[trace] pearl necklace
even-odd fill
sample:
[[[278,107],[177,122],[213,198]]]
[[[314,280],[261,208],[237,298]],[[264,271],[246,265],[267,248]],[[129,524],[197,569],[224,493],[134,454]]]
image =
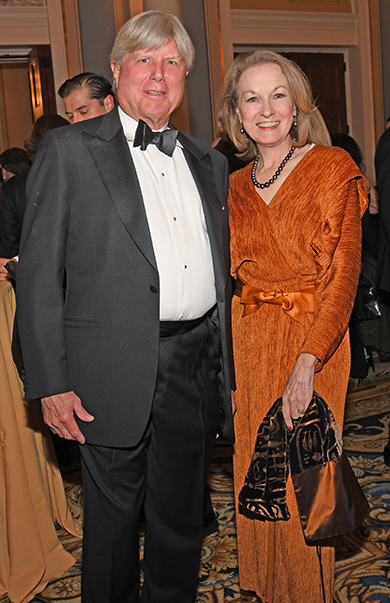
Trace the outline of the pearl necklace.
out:
[[[270,180],[264,183],[259,183],[256,178],[256,172],[259,160],[259,153],[258,153],[252,169],[251,176],[253,184],[258,188],[262,189],[267,188],[272,184],[273,184],[280,174],[288,161],[292,156],[295,150],[295,146],[292,146],[289,152],[283,160],[273,176],[272,176]]]

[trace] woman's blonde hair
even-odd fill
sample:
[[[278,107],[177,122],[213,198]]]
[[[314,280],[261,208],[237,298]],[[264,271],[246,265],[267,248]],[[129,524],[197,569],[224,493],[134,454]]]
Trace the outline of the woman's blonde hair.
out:
[[[264,50],[259,50],[252,53],[240,53],[235,60],[226,75],[222,101],[223,123],[229,137],[240,152],[240,156],[245,160],[252,160],[257,154],[257,146],[253,140],[239,130],[241,126],[236,109],[238,101],[238,88],[240,79],[244,72],[251,67],[267,64],[275,64],[280,67],[288,82],[296,109],[296,118],[297,126],[292,126],[290,133],[294,141],[294,146],[301,147],[308,143],[316,143],[331,146],[331,140],[321,113],[314,103],[310,84],[306,76],[297,64],[272,51]]]
[[[180,54],[188,70],[192,68],[194,62],[195,52],[192,42],[187,32],[181,22],[176,16],[156,10],[151,10],[139,14],[126,22],[117,34],[111,53],[110,60],[119,65],[127,54],[136,51],[144,49],[156,49],[166,44],[173,38],[178,48]]]

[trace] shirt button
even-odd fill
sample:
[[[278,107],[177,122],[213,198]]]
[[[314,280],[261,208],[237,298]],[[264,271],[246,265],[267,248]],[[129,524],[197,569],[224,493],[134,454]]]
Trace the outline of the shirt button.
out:
[[[172,220],[177,221],[177,218],[175,217],[172,218],[174,219]]]
[[[165,175],[165,173],[162,173],[162,177],[166,176]]]
[[[187,269],[187,265],[184,265],[184,269]]]
[[[150,287],[150,291],[154,293],[157,293],[158,291],[158,287],[155,285],[151,285]]]

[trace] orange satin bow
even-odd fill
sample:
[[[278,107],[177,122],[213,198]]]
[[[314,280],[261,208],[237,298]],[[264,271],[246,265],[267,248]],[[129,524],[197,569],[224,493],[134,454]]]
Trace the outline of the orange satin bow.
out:
[[[314,286],[295,292],[285,293],[280,290],[265,292],[258,288],[243,284],[238,281],[238,285],[235,293],[241,297],[241,302],[244,306],[243,317],[258,310],[263,303],[281,305],[284,311],[295,320],[304,325],[306,312],[314,312],[315,292],[316,290]]]

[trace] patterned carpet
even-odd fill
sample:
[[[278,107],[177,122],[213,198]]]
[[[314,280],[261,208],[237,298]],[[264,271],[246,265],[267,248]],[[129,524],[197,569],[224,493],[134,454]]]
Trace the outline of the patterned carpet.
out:
[[[348,395],[344,436],[344,444],[352,465],[371,505],[371,512],[362,528],[340,540],[337,551],[335,603],[388,603],[390,599],[390,567],[389,550],[390,528],[390,468],[383,463],[383,449],[387,441],[390,404],[390,371],[384,365],[368,383],[357,385]],[[235,516],[232,486],[232,450],[230,445],[224,442],[217,442],[210,472],[210,484],[214,508],[218,514],[220,525],[219,534],[207,537],[203,544],[197,603],[220,603],[233,601],[237,603],[258,603],[260,599],[240,593],[234,520]],[[77,561],[73,568],[61,578],[51,583],[33,602],[42,603],[62,602],[80,603],[81,542],[59,528],[59,537],[65,548],[73,554]],[[78,518],[83,514],[83,496],[77,454],[72,468],[63,472],[66,490],[73,512]],[[8,598],[2,597],[0,603],[8,603]],[[143,535],[141,533],[141,557]]]
[[[337,554],[335,585],[335,602],[340,603],[355,603],[378,602],[389,603],[390,599],[390,468],[383,463],[383,449],[386,444],[389,426],[390,396],[390,377],[383,375],[373,384],[363,385],[349,393],[344,432],[344,446],[352,466],[363,488],[371,506],[371,511],[362,528],[340,539]]]

